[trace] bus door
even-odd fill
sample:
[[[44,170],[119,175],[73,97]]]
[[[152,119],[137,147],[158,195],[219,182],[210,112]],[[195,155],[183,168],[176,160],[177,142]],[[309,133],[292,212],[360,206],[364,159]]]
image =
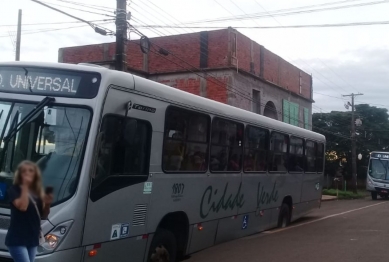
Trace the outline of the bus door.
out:
[[[152,170],[156,157],[150,157],[150,152],[158,152],[153,146],[160,148],[157,142],[152,142],[152,137],[156,141],[162,141],[162,130],[164,115],[161,102],[116,89],[112,86],[107,95],[104,106],[96,144],[93,173],[84,229],[83,246],[90,247],[96,244],[102,244],[96,256],[89,258],[95,261],[142,261],[148,240],[141,235],[146,234],[146,220],[150,195],[152,188],[152,182],[148,182],[149,174]],[[85,252],[85,261],[88,261],[88,252]],[[129,255],[132,260],[125,260]],[[161,138],[157,139],[159,133]]]

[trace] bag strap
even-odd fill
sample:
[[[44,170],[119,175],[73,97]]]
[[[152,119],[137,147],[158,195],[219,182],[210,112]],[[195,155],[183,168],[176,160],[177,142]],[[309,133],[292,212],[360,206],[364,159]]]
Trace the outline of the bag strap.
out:
[[[41,216],[37,206],[36,202],[30,194],[29,193],[29,198],[30,200],[33,204],[35,208],[37,214],[40,220],[41,220]]]

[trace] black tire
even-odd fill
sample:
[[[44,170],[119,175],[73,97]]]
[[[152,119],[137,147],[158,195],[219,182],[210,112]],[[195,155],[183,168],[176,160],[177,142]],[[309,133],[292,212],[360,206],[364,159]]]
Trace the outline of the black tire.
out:
[[[148,255],[148,262],[176,262],[177,254],[177,242],[175,237],[173,233],[167,230],[163,229],[158,229],[154,236],[152,241],[150,247]]]
[[[371,196],[372,200],[377,200],[377,192],[371,192]]]
[[[280,209],[279,217],[278,222],[278,228],[282,228],[287,227],[290,223],[291,219],[291,215],[289,206],[287,204],[283,203]]]

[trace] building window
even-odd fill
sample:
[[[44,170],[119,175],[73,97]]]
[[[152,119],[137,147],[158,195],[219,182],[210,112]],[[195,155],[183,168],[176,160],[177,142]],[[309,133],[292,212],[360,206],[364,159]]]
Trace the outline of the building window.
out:
[[[163,156],[163,170],[167,172],[206,172],[207,168],[207,160],[209,136],[210,116],[174,107],[169,107],[166,113]]]
[[[269,159],[269,163],[268,170],[271,171],[286,172],[288,168],[288,151],[289,139],[288,135],[283,134],[274,132],[271,135],[270,144]]]
[[[308,108],[304,108],[304,128],[306,129],[310,129],[309,126],[309,110]]]
[[[295,103],[291,102],[287,100],[283,100],[283,122],[291,124],[297,126],[299,126],[299,105]]]
[[[215,172],[222,171],[226,171],[237,172],[241,170],[241,165],[243,142],[243,134],[244,126],[243,124],[230,121],[218,118],[215,118],[212,123],[211,151],[210,158],[210,170]]]
[[[245,145],[244,168],[244,172],[258,172],[267,170],[267,155],[269,139],[269,131],[265,129],[251,126],[247,126],[245,135]]]
[[[252,97],[253,95],[252,104],[252,108],[254,113],[261,114],[261,106],[260,95],[260,91],[256,90],[253,90]]]

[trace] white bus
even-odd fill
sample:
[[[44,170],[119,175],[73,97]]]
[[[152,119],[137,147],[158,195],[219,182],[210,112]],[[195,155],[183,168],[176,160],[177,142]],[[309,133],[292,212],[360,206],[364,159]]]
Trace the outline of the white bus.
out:
[[[126,73],[93,66],[60,64],[12,62],[0,64],[0,133],[1,137],[0,166],[0,261],[11,261],[4,240],[9,224],[10,209],[6,191],[12,182],[14,169],[21,160],[28,159],[37,162],[42,170],[44,185],[54,187],[55,199],[48,220],[41,222],[46,241],[39,249],[37,262],[87,261],[102,262],[177,261],[186,255],[219,243],[277,227],[283,227],[312,210],[320,207],[325,145],[325,136],[256,114],[194,95]]]
[[[388,165],[389,161],[389,152],[374,151],[370,153],[370,156],[367,177],[366,189],[371,192],[372,200],[377,200],[378,195],[383,198],[389,198],[389,175],[388,171],[389,167]]]

